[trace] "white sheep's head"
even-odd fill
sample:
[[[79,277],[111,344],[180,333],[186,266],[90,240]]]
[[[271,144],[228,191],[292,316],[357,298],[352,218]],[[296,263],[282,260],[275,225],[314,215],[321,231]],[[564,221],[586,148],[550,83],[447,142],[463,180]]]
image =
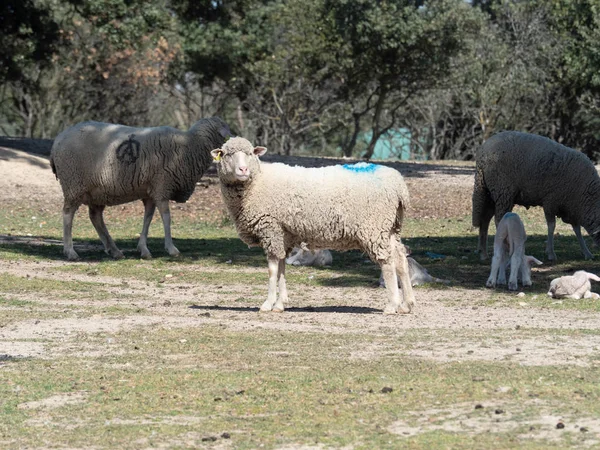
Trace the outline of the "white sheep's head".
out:
[[[213,150],[211,153],[217,165],[218,174],[222,182],[229,184],[234,184],[245,183],[252,179],[255,174],[260,172],[260,163],[258,157],[264,155],[268,149],[259,146],[255,147],[246,139],[241,137],[233,137],[225,142],[221,148]]]

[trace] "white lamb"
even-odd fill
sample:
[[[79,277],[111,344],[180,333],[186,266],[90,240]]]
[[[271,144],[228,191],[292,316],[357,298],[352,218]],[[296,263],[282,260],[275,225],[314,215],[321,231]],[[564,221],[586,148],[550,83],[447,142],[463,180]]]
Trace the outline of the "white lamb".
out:
[[[494,242],[494,252],[491,267],[490,275],[485,286],[492,288],[499,284],[503,285],[506,284],[506,273],[507,267],[510,263],[510,273],[508,285],[509,290],[517,290],[518,286],[518,280],[520,277],[523,286],[531,286],[531,264],[542,264],[542,262],[531,256],[525,255],[525,242],[527,238],[524,226],[519,216],[515,213],[510,212],[505,214],[498,224]]]
[[[267,151],[265,147],[255,147],[244,138],[233,138],[211,153],[216,160],[223,198],[241,239],[250,246],[262,246],[267,254],[269,274],[269,286],[267,298],[260,311],[283,311],[288,297],[285,279],[285,258],[292,248],[304,242],[310,248],[328,248],[334,250],[360,249],[381,266],[389,295],[389,302],[384,311],[385,314],[409,313],[415,302],[410,280],[405,252],[402,245],[397,245],[405,209],[409,201],[407,188],[399,172],[391,168],[364,163],[360,164],[319,168],[292,167],[282,164],[260,164],[259,157]],[[402,281],[403,297],[399,293],[397,276]]]
[[[300,266],[315,266],[319,267],[331,265],[332,263],[332,255],[330,251],[326,249],[311,250],[305,247],[296,247],[291,251],[290,256],[286,258],[286,263],[291,265]]]
[[[596,293],[591,292],[591,284],[590,280],[600,281],[600,277],[596,276],[597,275],[581,270],[583,271],[577,271],[571,276],[565,276],[554,279],[551,281],[548,295],[553,298],[569,298],[574,299],[589,298],[598,299],[600,296]]]
[[[108,254],[115,258],[122,258],[123,254],[117,247],[106,227],[103,217],[105,207],[141,199],[145,208],[143,226],[138,245],[142,258],[150,258],[151,254],[147,247],[147,237],[154,210],[158,207],[164,225],[165,247],[171,257],[179,255],[179,251],[174,245],[171,238],[169,201],[184,202],[191,196],[197,182],[212,162],[211,150],[220,145],[231,135],[228,125],[218,117],[199,120],[186,132],[169,127],[135,128],[122,125],[94,122],[83,122],[67,129],[57,136],[52,147],[50,162],[52,169],[60,183],[64,194],[63,223],[64,254],[70,260],[77,260],[80,256],[73,250],[72,233],[73,216],[81,204],[88,205],[90,218]]]

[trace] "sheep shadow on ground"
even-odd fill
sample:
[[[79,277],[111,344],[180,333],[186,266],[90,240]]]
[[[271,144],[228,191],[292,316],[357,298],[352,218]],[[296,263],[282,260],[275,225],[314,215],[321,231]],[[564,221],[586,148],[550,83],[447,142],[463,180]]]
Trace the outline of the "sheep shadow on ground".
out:
[[[287,313],[333,313],[356,314],[380,314],[383,310],[369,307],[343,306],[316,306],[300,307],[286,306],[285,311]],[[193,305],[188,308],[193,309],[211,311],[225,311],[248,312],[259,312],[259,307],[239,307],[231,306],[209,305]]]
[[[427,238],[411,238],[410,243],[413,257],[434,277],[450,280],[451,285],[434,284],[441,289],[484,289],[490,270],[490,260],[481,262],[476,251],[476,238],[472,236]],[[162,237],[149,238],[149,247],[156,260],[176,263],[180,266],[194,266],[200,261],[217,265],[227,264],[229,268],[248,268],[264,270],[266,280],[267,267],[265,255],[261,248],[249,248],[236,238],[194,239],[174,239],[182,254],[179,258],[170,258],[164,249]],[[303,267],[287,266],[288,283],[295,283],[294,278],[317,275],[312,282],[316,285],[332,287],[378,287],[379,268],[361,251],[333,252],[333,265],[325,267]],[[600,258],[586,262],[581,255],[575,236],[560,236],[555,244],[559,261],[553,264],[546,262],[532,271],[533,286],[519,289],[529,293],[546,294],[551,279],[580,270],[600,274]],[[54,236],[12,236],[0,235],[0,250],[17,255],[24,255],[57,261],[65,261],[62,251],[62,242]],[[81,262],[94,263],[113,261],[104,251],[98,240],[75,240],[75,246],[81,257]],[[543,259],[546,236],[530,235],[527,242],[527,253]],[[140,260],[136,239],[120,239],[116,243],[124,252],[127,260]],[[497,292],[505,291],[505,287],[497,287]]]

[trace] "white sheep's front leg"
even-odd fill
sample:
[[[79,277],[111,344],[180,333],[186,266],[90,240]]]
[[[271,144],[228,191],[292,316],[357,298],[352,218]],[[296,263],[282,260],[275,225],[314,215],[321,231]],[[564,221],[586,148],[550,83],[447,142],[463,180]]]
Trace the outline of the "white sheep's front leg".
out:
[[[578,225],[572,225],[573,230],[576,236],[585,259],[587,260],[590,259],[594,259],[594,257],[587,246],[583,237],[581,233],[581,227]]]
[[[171,221],[169,205],[169,200],[162,200],[155,203],[159,210],[163,222],[165,238],[165,248],[170,256],[175,257],[179,256],[180,254],[179,250],[175,247],[172,241],[171,232]]]
[[[268,272],[269,276],[268,293],[266,301],[263,304],[260,309],[261,313],[262,312],[272,311],[277,300],[277,290],[279,267],[280,267],[279,258],[273,255],[268,255]],[[283,311],[283,305],[281,305],[281,309],[277,311]]]
[[[74,250],[73,246],[72,233],[72,229],[73,219],[79,205],[74,206],[65,204],[63,208],[63,234],[64,254],[68,260],[75,261],[79,259],[78,254]]]
[[[546,244],[546,251],[547,257],[549,261],[556,261],[556,255],[554,251],[554,232],[556,224],[556,220],[554,215],[546,214],[546,218],[548,231],[548,236]]]
[[[277,300],[273,306],[272,311],[277,312],[284,312],[284,305],[288,300],[287,285],[286,287],[285,273],[286,263],[285,258],[279,260],[278,267],[278,286],[279,292]]]
[[[151,259],[152,257],[151,253],[147,247],[147,240],[149,229],[156,207],[154,201],[150,199],[144,199],[143,202],[145,210],[144,211],[144,218],[142,231],[139,239],[137,248],[141,255],[141,258],[146,259]]]

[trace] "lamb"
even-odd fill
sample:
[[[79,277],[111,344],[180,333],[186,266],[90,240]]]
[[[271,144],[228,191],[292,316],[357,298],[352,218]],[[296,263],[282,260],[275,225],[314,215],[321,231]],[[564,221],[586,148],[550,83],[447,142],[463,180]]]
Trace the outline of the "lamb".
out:
[[[478,150],[474,183],[472,221],[474,227],[479,227],[479,237],[478,248],[482,260],[488,259],[487,240],[489,222],[493,216],[496,223],[517,204],[527,207],[534,206],[542,206],[548,226],[548,238],[546,248],[548,260],[552,261],[556,260],[553,242],[556,216],[560,217],[566,223],[571,224],[585,258],[589,259],[593,258],[581,234],[581,225],[592,236],[595,243],[600,245],[600,178],[593,164],[584,154],[541,136],[513,131],[506,131],[494,135]]]
[[[291,265],[302,266],[319,266],[317,267],[327,266],[332,264],[332,255],[330,251],[326,249],[320,249],[312,251],[305,246],[296,247],[291,251],[290,256],[286,258],[286,263]]]
[[[400,173],[391,168],[364,163],[320,168],[293,167],[279,163],[261,165],[259,158],[267,151],[265,147],[255,147],[244,138],[233,138],[212,152],[217,164],[223,198],[241,239],[250,246],[262,246],[267,255],[269,278],[268,296],[259,310],[281,312],[288,297],[285,279],[285,258],[292,248],[304,242],[310,248],[328,248],[334,250],[360,249],[381,266],[387,286],[389,301],[384,310],[384,314],[409,313],[415,302],[408,272],[408,265],[403,245],[397,245],[405,210],[409,203],[408,191]],[[398,287],[398,275],[404,290],[401,298]]]
[[[543,264],[534,257],[525,255],[525,242],[527,238],[524,226],[522,221],[516,213],[508,212],[503,217],[498,224],[494,242],[494,252],[491,267],[491,271],[485,286],[492,288],[499,284],[506,284],[506,273],[507,267],[510,263],[510,273],[508,285],[509,290],[517,290],[519,274],[523,286],[531,286],[531,263]]]
[[[594,274],[581,270],[582,271],[577,271],[571,276],[565,276],[554,279],[551,281],[548,295],[553,298],[569,298],[574,299],[589,298],[598,299],[600,296],[596,293],[591,292],[591,284],[590,280],[600,281],[600,278]]]
[[[72,233],[73,217],[80,205],[85,203],[89,208],[89,216],[104,246],[106,253],[117,259],[124,257],[107,230],[103,217],[105,207],[141,199],[145,207],[143,226],[137,247],[143,258],[152,258],[147,246],[148,231],[156,206],[161,214],[165,236],[165,248],[170,256],[178,256],[179,252],[171,238],[169,200],[184,202],[188,200],[195,188],[196,183],[212,162],[210,151],[224,142],[231,134],[229,126],[217,116],[197,121],[188,131],[182,131],[169,127],[135,128],[122,125],[94,122],[82,122],[67,129],[58,135],[51,150],[50,163],[53,171],[61,185],[64,197],[63,218],[63,231],[64,253],[68,260],[77,260],[80,256],[73,250]]]
[[[427,270],[412,257],[407,257],[408,264],[409,268],[409,273],[412,287],[413,286],[421,285],[427,283],[435,283],[450,284],[449,280],[440,279],[430,275]],[[385,281],[381,273],[379,280],[380,287],[385,287]],[[407,255],[411,255],[411,251],[408,246],[404,246]]]

